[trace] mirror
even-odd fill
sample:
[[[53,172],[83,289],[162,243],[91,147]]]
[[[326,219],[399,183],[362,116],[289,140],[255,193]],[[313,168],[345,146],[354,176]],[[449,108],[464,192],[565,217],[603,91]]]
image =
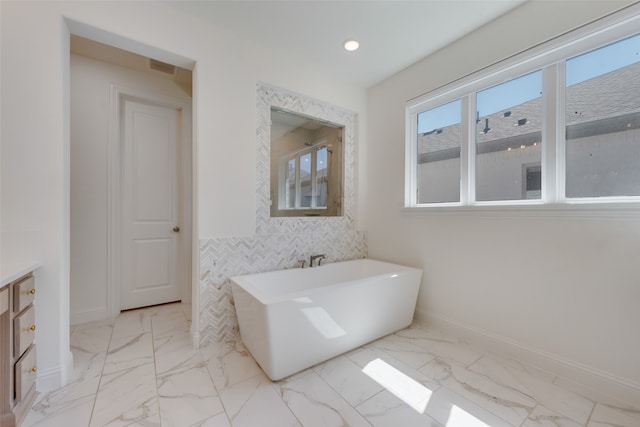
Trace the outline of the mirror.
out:
[[[299,236],[303,233],[313,232],[316,244],[326,236],[333,235],[341,230],[346,232],[355,228],[356,199],[355,195],[356,159],[356,138],[357,114],[329,103],[267,84],[259,82],[256,85],[256,235],[287,235],[295,241],[287,241],[286,245],[308,244],[306,238],[300,241],[292,236]],[[271,183],[272,176],[278,177],[280,172],[278,161],[282,156],[271,152],[272,110],[289,112],[306,120],[310,119],[328,127],[340,129],[342,139],[339,146],[329,148],[333,151],[327,160],[342,176],[334,182],[339,182],[340,203],[336,205],[336,210],[328,217],[329,201],[326,209],[304,210],[290,210],[287,216],[272,216],[272,208],[278,206],[278,186]],[[331,179],[328,172],[327,199],[331,200]],[[322,142],[315,147],[322,147]],[[339,154],[341,159],[335,160]],[[277,132],[274,128],[274,137]]]
[[[270,212],[271,217],[312,216],[341,216],[343,203],[343,152],[344,126],[306,116],[277,107],[271,107],[270,150],[270,197],[271,201]]]

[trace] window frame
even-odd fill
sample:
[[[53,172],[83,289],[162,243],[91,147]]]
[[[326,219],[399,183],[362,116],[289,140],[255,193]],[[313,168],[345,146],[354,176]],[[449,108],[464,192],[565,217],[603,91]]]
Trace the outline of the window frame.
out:
[[[279,188],[278,195],[278,211],[324,211],[328,209],[327,205],[321,207],[316,206],[317,188],[317,161],[319,146],[326,145],[327,139],[323,137],[312,142],[312,145],[300,150],[282,156],[278,161],[279,168],[278,179],[278,184]],[[309,179],[311,187],[311,206],[307,207],[301,206],[302,189],[301,170],[301,157],[311,154]],[[295,160],[295,207],[286,207],[286,180],[288,164],[291,159]],[[330,166],[330,159],[327,155],[327,171]]]
[[[405,181],[404,210],[411,211],[469,212],[476,211],[494,212],[498,209],[505,209],[510,212],[526,211],[539,212],[549,211],[554,215],[561,212],[573,212],[596,208],[624,211],[625,215],[640,216],[640,212],[632,212],[640,203],[640,196],[567,198],[565,194],[565,133],[565,61],[579,55],[637,34],[640,26],[640,7],[632,6],[613,14],[450,83],[435,90],[407,101],[405,113]],[[541,170],[542,190],[541,199],[532,199],[497,201],[475,201],[475,129],[476,93],[493,86],[533,72],[542,70],[543,109]],[[462,99],[462,135],[460,159],[460,202],[418,203],[417,162],[418,114],[456,100]]]

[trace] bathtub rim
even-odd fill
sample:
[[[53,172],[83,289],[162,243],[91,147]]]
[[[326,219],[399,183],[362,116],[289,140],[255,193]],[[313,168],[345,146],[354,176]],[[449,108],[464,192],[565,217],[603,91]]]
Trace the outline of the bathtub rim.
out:
[[[361,258],[352,260],[340,261],[311,268],[296,268],[234,276],[230,277],[232,289],[237,286],[250,295],[265,306],[293,300],[347,285],[353,285],[365,282],[374,279],[379,279],[392,278],[394,274],[416,272],[422,277],[423,271],[421,268],[370,258]],[[341,281],[316,287],[312,287],[290,292],[274,295],[268,295],[255,288],[253,284],[247,282],[248,279],[264,275],[275,275],[285,273],[291,271],[300,274],[309,274],[313,271],[338,264],[356,263],[364,260],[395,267],[392,271],[364,276],[356,279]]]

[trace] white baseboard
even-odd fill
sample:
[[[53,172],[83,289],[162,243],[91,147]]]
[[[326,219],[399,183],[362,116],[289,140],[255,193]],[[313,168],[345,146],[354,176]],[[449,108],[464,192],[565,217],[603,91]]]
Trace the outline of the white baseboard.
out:
[[[74,364],[74,357],[72,351],[67,352],[67,358],[65,366],[65,370],[62,377],[63,385],[67,385],[70,381],[70,377],[72,377],[74,370],[73,372]]]
[[[61,388],[64,384],[63,383],[63,370],[61,366],[51,368],[47,369],[38,371],[36,381],[36,388],[39,393],[44,393]]]
[[[639,410],[640,394],[640,384],[604,371],[577,362],[492,333],[487,331],[459,323],[442,315],[416,310],[415,317],[416,321],[439,327],[445,330],[477,347],[502,356],[516,359],[523,363],[548,372],[556,376],[555,383],[584,396],[602,403],[619,406],[633,407]]]
[[[200,336],[199,331],[198,331],[194,328],[194,324],[192,322],[190,329],[191,336],[193,345],[195,350],[199,350],[200,348]]]
[[[95,307],[75,312],[70,312],[70,324],[72,325],[81,324],[94,321],[107,319],[108,317],[107,307],[103,306],[101,307]]]
[[[44,393],[59,389],[64,386],[69,382],[69,377],[73,371],[73,354],[70,350],[67,354],[66,359],[58,366],[42,370],[38,370],[36,380],[36,388],[39,393]]]

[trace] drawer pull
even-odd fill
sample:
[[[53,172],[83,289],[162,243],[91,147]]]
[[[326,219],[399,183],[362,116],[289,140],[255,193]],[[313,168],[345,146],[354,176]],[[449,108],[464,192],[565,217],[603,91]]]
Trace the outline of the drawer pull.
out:
[[[34,373],[37,372],[37,366],[33,366],[30,370],[30,372]]]
[[[36,329],[36,325],[33,325],[28,328],[27,329],[31,331],[35,331]]]
[[[35,295],[36,291],[33,287],[32,289],[31,289],[25,293],[27,293],[33,295]]]

